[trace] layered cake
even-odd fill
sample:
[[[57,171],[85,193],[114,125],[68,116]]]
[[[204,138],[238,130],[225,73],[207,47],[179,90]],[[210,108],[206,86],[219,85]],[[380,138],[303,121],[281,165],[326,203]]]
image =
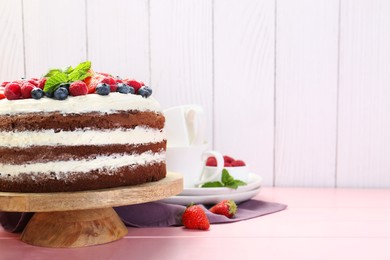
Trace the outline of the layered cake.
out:
[[[166,176],[165,156],[166,142],[163,129],[165,120],[158,102],[151,96],[152,90],[139,81],[117,78],[105,73],[96,73],[91,70],[90,63],[86,62],[72,68],[52,70],[40,79],[21,80],[3,83],[0,92],[0,155],[0,191],[15,192],[52,192],[89,190],[133,185],[160,180]]]

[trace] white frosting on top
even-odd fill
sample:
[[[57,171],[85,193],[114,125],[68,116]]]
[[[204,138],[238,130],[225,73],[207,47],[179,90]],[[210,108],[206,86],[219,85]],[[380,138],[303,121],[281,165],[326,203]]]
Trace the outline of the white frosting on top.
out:
[[[49,174],[53,172],[56,173],[56,178],[66,177],[69,172],[86,173],[93,170],[104,168],[113,171],[117,168],[125,166],[131,166],[135,167],[148,164],[161,162],[165,160],[165,152],[156,153],[148,152],[140,154],[133,154],[129,155],[115,154],[108,156],[98,156],[93,158],[78,160],[60,161],[56,161],[41,163],[37,163],[20,165],[0,164],[1,172],[6,175],[1,177],[8,177],[6,176],[14,177],[22,173],[43,174]]]
[[[0,132],[0,146],[7,147],[16,147],[23,148],[36,145],[43,146],[54,146],[61,145],[65,146],[80,145],[91,145],[126,144],[156,143],[163,141],[165,137],[164,131],[144,126],[138,126],[133,129],[89,130],[62,131],[55,133],[54,130],[31,131],[15,132]]]
[[[123,110],[124,111],[134,110],[145,111],[151,111],[156,112],[160,111],[160,105],[153,97],[143,98],[142,96],[138,95],[115,93],[110,93],[109,95],[103,96],[96,94],[90,94],[82,96],[70,97],[65,100],[57,100],[45,97],[38,100],[32,99],[8,100],[6,99],[0,100],[0,115],[9,114],[27,113],[46,112],[60,112],[64,114],[71,113],[86,113],[91,112],[112,113]]]

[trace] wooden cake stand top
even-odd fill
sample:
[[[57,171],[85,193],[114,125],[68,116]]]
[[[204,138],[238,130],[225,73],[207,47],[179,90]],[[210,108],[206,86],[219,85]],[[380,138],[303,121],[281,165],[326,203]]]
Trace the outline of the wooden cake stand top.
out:
[[[0,211],[27,212],[41,212],[64,211],[84,209],[90,209],[111,207],[135,204],[158,200],[179,194],[183,189],[183,184],[182,177],[179,173],[168,172],[166,178],[156,182],[151,182],[139,185],[87,191],[69,192],[39,193],[28,193],[0,192]]]
[[[133,186],[88,191],[72,192],[40,193],[16,193],[0,192],[0,211],[29,212],[36,212],[31,219],[25,228],[21,236],[21,240],[29,244],[47,247],[79,247],[95,245],[106,243],[120,239],[127,234],[127,229],[112,207],[119,206],[143,203],[163,199],[180,193],[183,189],[183,179],[181,175],[177,173],[168,172],[166,178],[159,181]]]

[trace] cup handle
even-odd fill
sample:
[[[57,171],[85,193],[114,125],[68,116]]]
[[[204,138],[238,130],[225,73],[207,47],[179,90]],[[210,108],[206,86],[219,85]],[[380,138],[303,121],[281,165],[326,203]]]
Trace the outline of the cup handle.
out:
[[[224,167],[224,160],[222,154],[218,152],[214,151],[206,151],[202,154],[202,158],[203,166],[201,174],[199,180],[195,185],[198,186],[201,184],[215,180],[216,177],[221,174]],[[205,168],[206,166],[205,162],[209,156],[213,156],[216,158],[217,164],[216,170],[211,176],[206,179],[204,179]]]

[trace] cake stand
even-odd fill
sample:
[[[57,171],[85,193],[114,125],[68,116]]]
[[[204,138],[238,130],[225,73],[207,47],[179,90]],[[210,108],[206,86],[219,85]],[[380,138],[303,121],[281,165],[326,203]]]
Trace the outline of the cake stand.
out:
[[[27,225],[21,235],[21,240],[32,245],[48,247],[79,247],[95,245],[106,243],[117,240],[125,236],[129,232],[112,207],[119,206],[143,203],[163,199],[178,194],[183,190],[183,180],[181,175],[177,173],[168,172],[166,178],[156,182],[152,182],[134,186],[122,187],[89,191],[71,192],[41,193],[18,193],[0,192],[0,211],[21,212],[36,212]]]

